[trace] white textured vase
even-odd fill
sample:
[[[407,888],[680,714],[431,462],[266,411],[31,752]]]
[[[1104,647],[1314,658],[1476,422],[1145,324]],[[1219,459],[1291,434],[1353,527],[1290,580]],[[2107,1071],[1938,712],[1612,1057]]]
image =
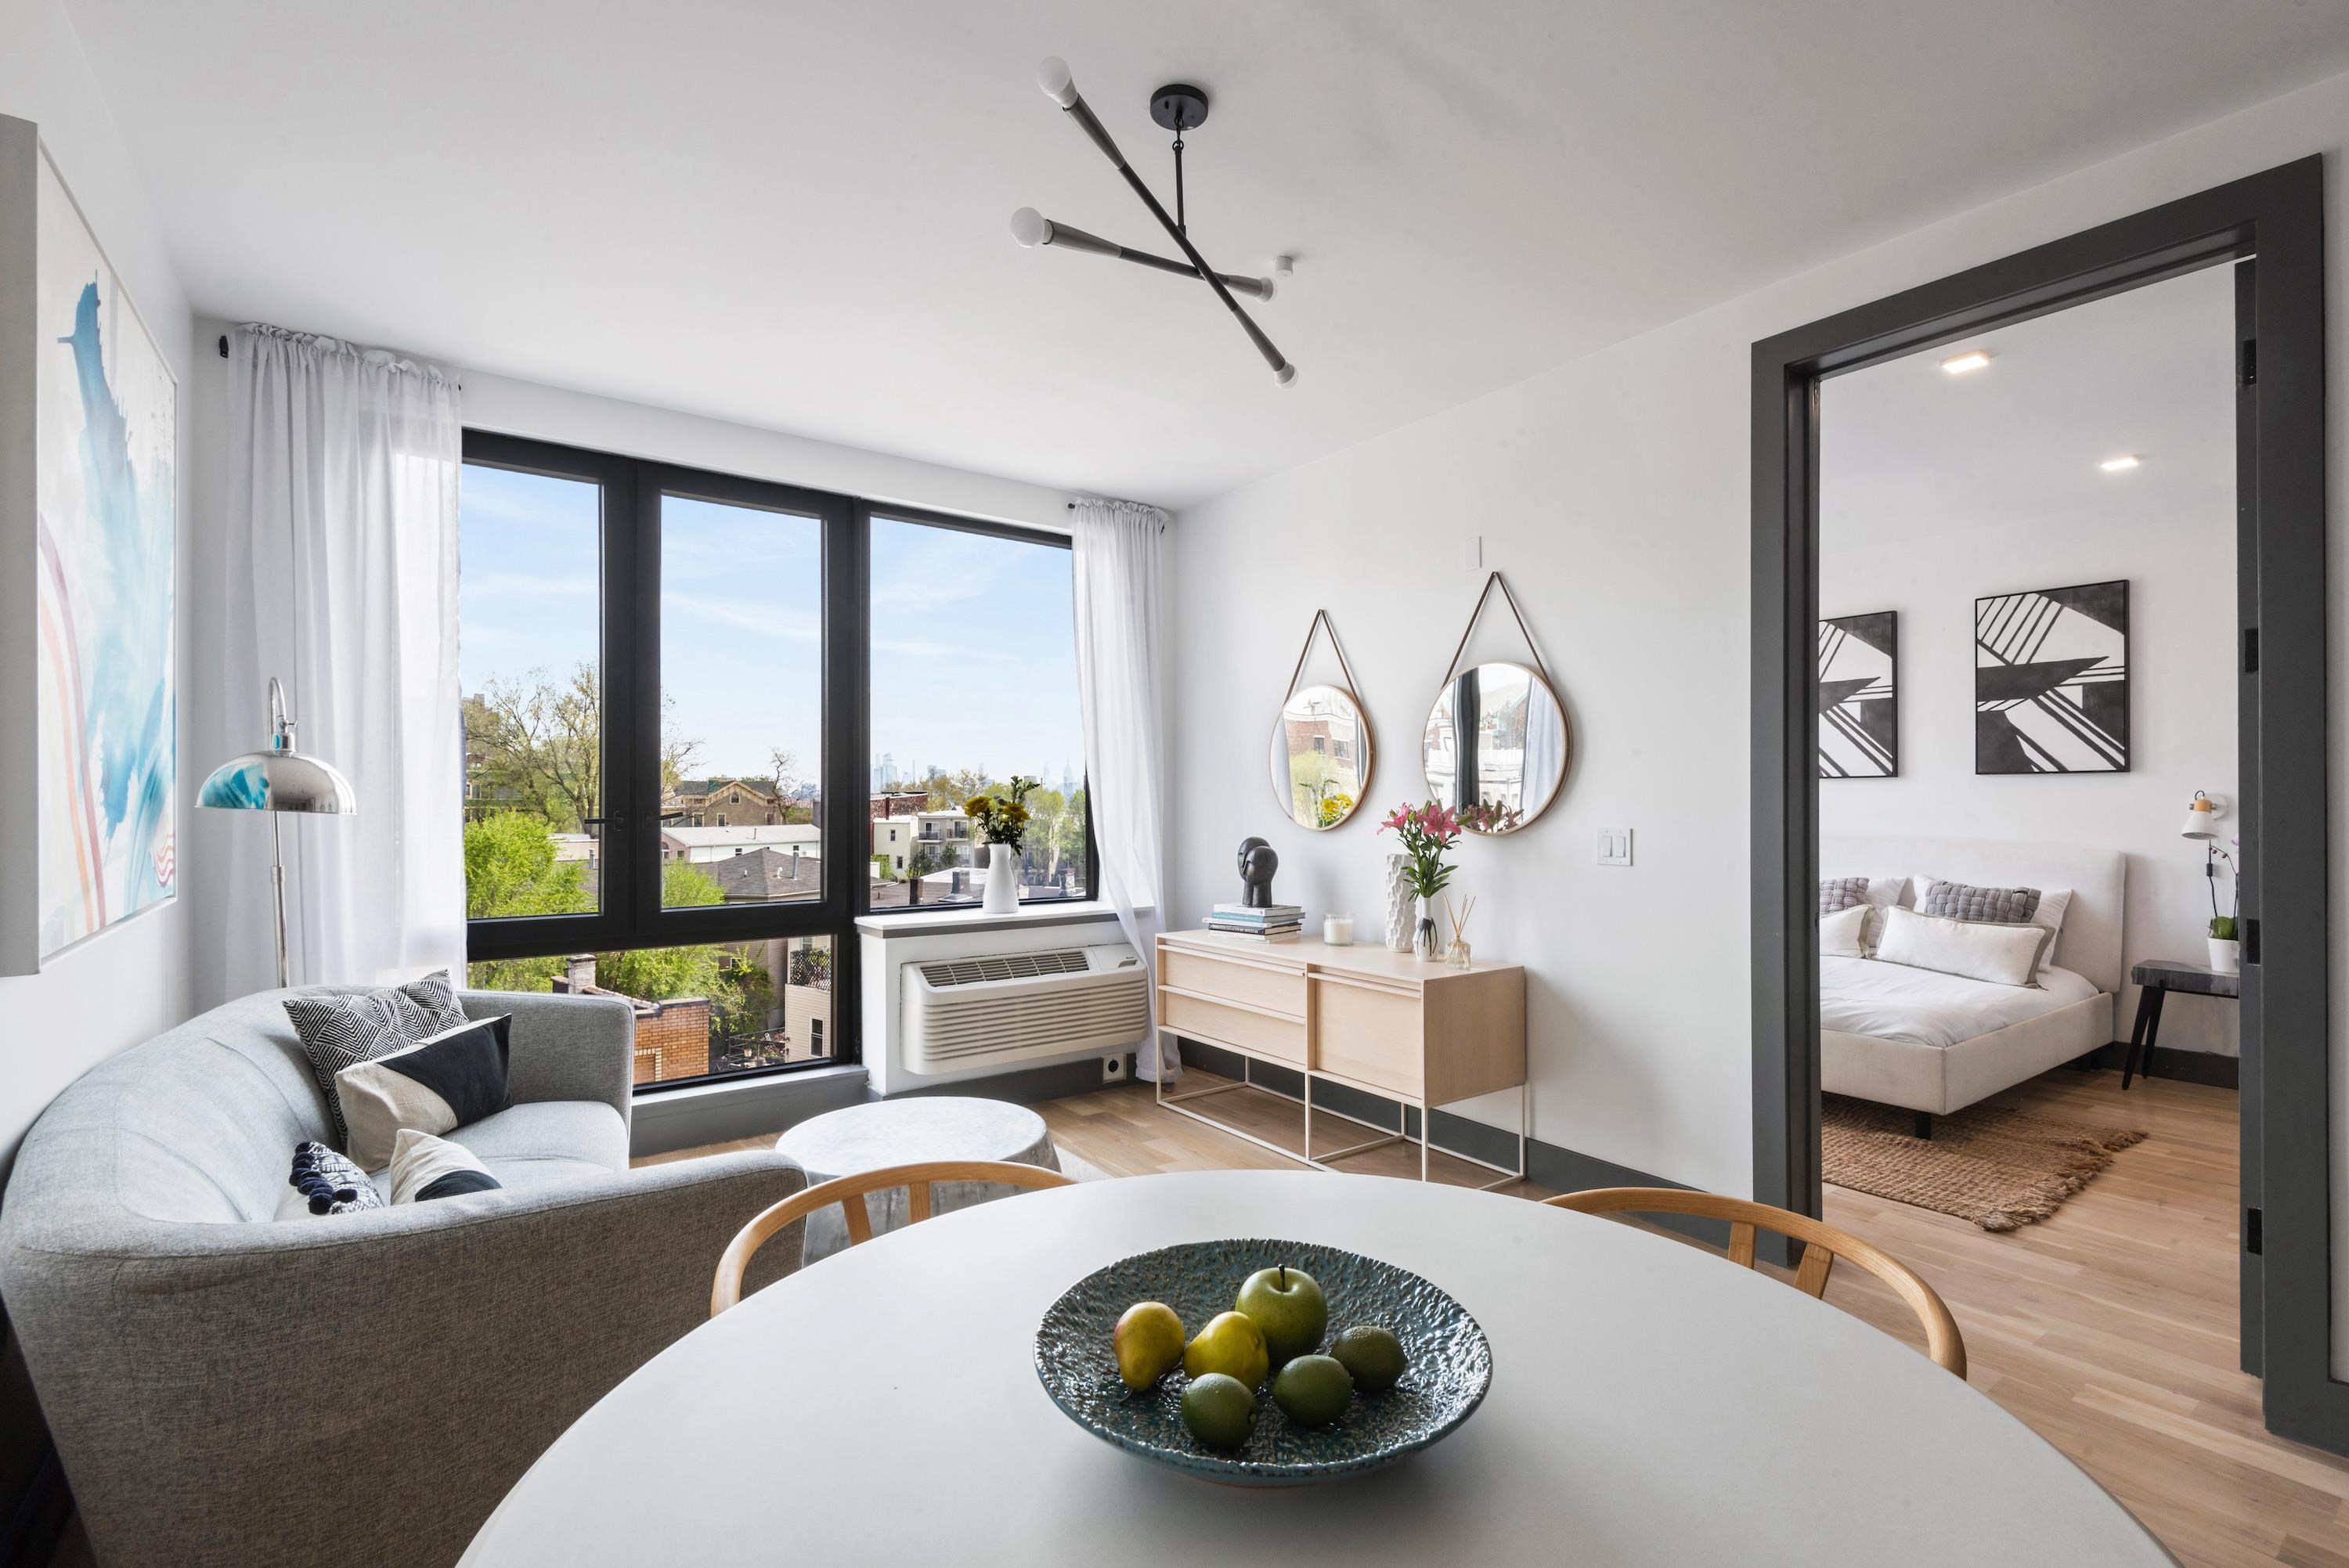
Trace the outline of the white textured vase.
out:
[[[1387,856],[1385,942],[1390,951],[1406,953],[1412,952],[1417,913],[1417,901],[1409,879],[1410,860],[1407,855],[1397,853]]]
[[[1017,912],[1019,897],[1017,872],[1019,858],[1012,845],[988,845],[982,911],[988,914],[1009,914]]]

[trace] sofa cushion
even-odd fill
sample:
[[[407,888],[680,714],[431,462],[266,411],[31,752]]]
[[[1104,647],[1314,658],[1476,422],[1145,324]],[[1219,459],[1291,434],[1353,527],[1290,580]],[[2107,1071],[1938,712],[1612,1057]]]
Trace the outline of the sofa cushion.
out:
[[[525,1189],[568,1179],[625,1171],[628,1166],[628,1130],[616,1109],[600,1101],[547,1101],[519,1104],[445,1135],[478,1156],[506,1189]]]

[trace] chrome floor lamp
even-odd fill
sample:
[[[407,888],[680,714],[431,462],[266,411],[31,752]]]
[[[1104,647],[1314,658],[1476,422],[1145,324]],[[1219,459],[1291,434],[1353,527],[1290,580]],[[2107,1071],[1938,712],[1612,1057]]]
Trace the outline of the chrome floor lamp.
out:
[[[348,815],[356,810],[356,796],[347,779],[328,762],[296,751],[295,723],[286,713],[282,684],[274,676],[267,684],[272,731],[269,749],[238,755],[213,770],[200,789],[196,804],[202,808]],[[290,986],[282,841],[275,815],[271,818],[273,892],[274,903],[278,987]]]

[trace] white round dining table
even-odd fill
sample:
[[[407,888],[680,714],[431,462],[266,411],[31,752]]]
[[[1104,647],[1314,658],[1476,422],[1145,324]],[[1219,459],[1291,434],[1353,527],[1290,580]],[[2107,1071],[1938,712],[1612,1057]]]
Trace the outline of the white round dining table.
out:
[[[2044,1439],[1910,1346],[1775,1279],[1643,1230],[1498,1195],[1392,1179],[1299,1171],[1185,1173],[1079,1183],[939,1216],[804,1268],[693,1330],[596,1404],[540,1458],[481,1530],[462,1562],[471,1568],[574,1568],[776,1562],[820,1568],[1183,1564],[1233,1568],[1397,1563],[1657,1565],[1763,1564],[2105,1568],[2173,1561],[2129,1513]],[[1037,1322],[1069,1284],[1119,1257],[1181,1242],[1239,1236],[1321,1243],[1378,1257],[1435,1281],[1479,1320],[1493,1347],[1491,1391],[1464,1425],[1435,1446],[1377,1472],[1317,1486],[1257,1491],[1211,1484],[1116,1449],[1070,1421],[1046,1396],[1032,1365]]]

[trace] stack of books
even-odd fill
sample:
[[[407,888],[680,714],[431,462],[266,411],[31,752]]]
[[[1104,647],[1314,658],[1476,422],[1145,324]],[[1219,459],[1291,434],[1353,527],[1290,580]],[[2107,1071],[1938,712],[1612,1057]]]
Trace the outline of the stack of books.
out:
[[[1237,903],[1220,903],[1214,905],[1206,923],[1209,930],[1269,943],[1295,941],[1299,939],[1303,912],[1301,906],[1279,904],[1257,909]]]

